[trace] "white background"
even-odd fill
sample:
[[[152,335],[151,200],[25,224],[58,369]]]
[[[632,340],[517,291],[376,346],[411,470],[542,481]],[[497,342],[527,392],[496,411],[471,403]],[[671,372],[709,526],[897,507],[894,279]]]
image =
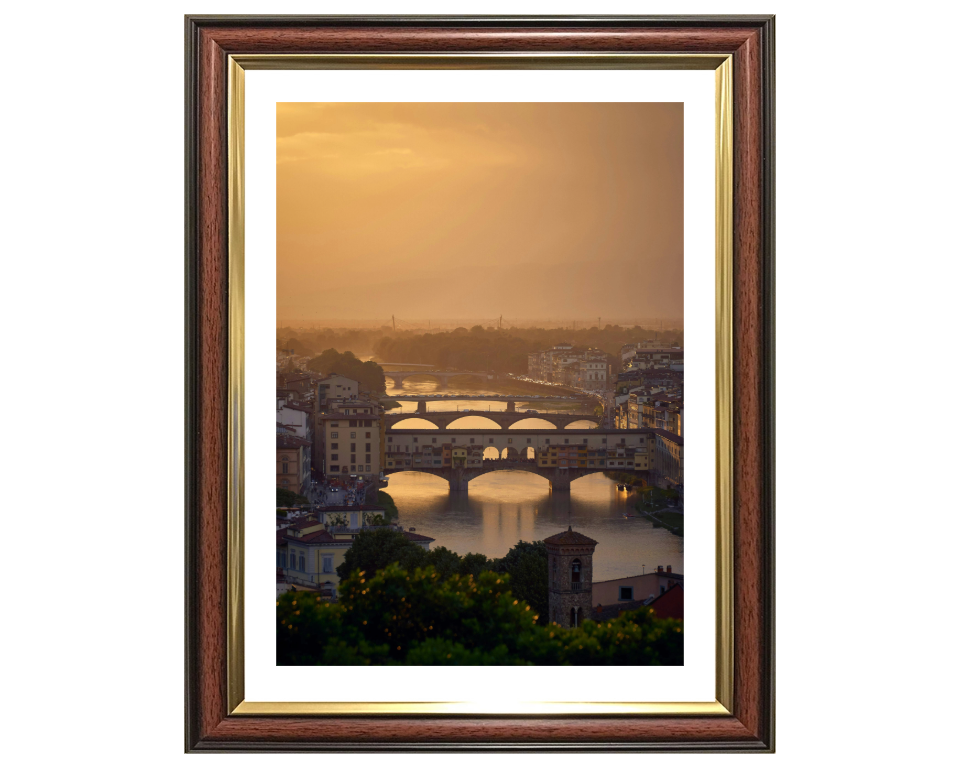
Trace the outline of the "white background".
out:
[[[245,398],[245,507],[245,698],[250,701],[498,701],[502,707],[509,701],[715,701],[715,438],[715,225],[715,73],[711,71],[367,71],[321,72],[250,71],[245,76],[245,240]],[[401,667],[277,667],[276,656],[274,520],[255,513],[272,508],[275,496],[275,415],[271,404],[275,388],[276,214],[276,103],[277,101],[543,101],[682,101],[684,133],[684,318],[686,358],[685,403],[692,430],[685,431],[686,495],[684,665],[677,667],[622,668],[613,676],[601,669],[581,670],[575,690],[554,668],[466,667],[444,669],[443,674],[425,675],[420,669]]]
[[[778,340],[777,763],[788,767],[812,764],[941,765],[951,762],[947,747],[956,719],[956,407],[957,165],[956,81],[950,76],[957,19],[953,5],[915,2],[895,10],[860,3],[446,2],[404,2],[409,12],[647,13],[777,12]],[[182,761],[182,13],[190,11],[246,13],[389,12],[402,4],[385,2],[209,2],[198,7],[156,2],[22,5],[6,14],[2,185],[3,440],[4,592],[3,755],[10,764],[170,765]],[[740,764],[746,757],[644,756],[645,765]],[[278,756],[208,756],[205,763],[278,764]],[[392,765],[449,764],[451,756],[399,756]],[[550,756],[551,764],[582,765],[582,756]],[[463,765],[488,764],[489,755],[454,757]],[[316,765],[323,757],[289,756],[282,761]],[[350,756],[351,764],[379,765],[384,758]],[[616,762],[636,764],[640,757],[611,756]]]

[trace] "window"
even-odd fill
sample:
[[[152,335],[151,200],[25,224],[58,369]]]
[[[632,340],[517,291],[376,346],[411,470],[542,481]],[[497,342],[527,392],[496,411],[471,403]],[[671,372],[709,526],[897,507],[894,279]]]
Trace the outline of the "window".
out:
[[[288,463],[284,462],[283,464],[282,462],[282,473],[286,475],[289,471],[289,467]]]
[[[356,454],[351,454],[351,460],[350,458],[351,463],[357,462],[356,461],[356,457],[355,459]]]
[[[367,464],[366,467],[366,471],[369,472],[371,471],[371,465]]]
[[[437,441],[437,439],[436,438],[432,438],[432,442],[434,445]]]
[[[581,561],[576,557],[571,564],[571,578],[572,582],[577,583],[581,583]]]
[[[367,431],[365,435],[368,440],[371,436],[371,432]]]
[[[339,465],[331,465],[330,470],[331,468],[331,472],[337,473],[341,470]]]
[[[333,573],[333,556],[323,556],[322,561],[322,569],[323,573]]]
[[[338,443],[332,443],[331,445],[331,449],[333,450],[337,450],[338,448]]]
[[[301,572],[305,571],[305,565],[304,556],[300,554],[299,559],[299,569]]]
[[[335,439],[338,438],[338,432],[332,432],[331,435],[331,437]]]
[[[413,437],[413,443],[418,443],[418,437]]]
[[[350,420],[349,422],[349,426],[352,427],[356,427],[357,425],[357,420]],[[351,437],[355,437],[355,434],[351,433]]]
[[[548,446],[550,443],[550,438],[546,438],[545,442]]]
[[[366,455],[365,453],[365,460],[366,462],[370,462],[371,460],[371,454],[367,453]],[[368,471],[369,470],[369,466],[367,466]]]
[[[493,438],[489,438],[488,442],[490,443],[488,444],[492,444],[494,443],[494,439]]]
[[[513,443],[513,439],[512,438],[508,438],[508,444],[512,444]]]
[[[666,587],[662,586],[660,586],[660,594],[664,594],[666,590]]]
[[[370,443],[366,443],[365,445],[365,449],[368,453],[371,449],[371,445]]]
[[[470,444],[474,444],[475,440],[474,438],[470,438]],[[529,438],[528,441],[529,443]]]
[[[567,444],[569,444],[569,439],[564,439],[564,443]]]
[[[331,454],[331,461],[338,461],[338,454]]]
[[[350,434],[350,438],[353,439],[357,438],[356,437],[356,432],[351,432]]]
[[[625,587],[621,586],[619,589],[619,600],[633,600],[633,587]]]
[[[531,438],[527,438],[526,441],[529,445],[532,441],[532,439]]]
[[[602,439],[602,444],[607,444],[607,439],[605,438]]]

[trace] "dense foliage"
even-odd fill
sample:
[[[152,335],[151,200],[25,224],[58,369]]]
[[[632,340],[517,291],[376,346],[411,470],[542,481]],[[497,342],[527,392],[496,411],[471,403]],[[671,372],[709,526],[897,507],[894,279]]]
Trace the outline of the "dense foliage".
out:
[[[277,328],[277,349],[293,349],[296,355],[313,355],[330,348],[348,349],[359,355],[368,355],[373,354],[376,343],[391,328],[369,329],[355,328],[295,330],[289,327]]]
[[[657,619],[649,607],[622,614],[616,619],[599,624],[587,620],[579,629],[564,629],[555,625],[539,626],[536,611],[512,594],[510,577],[489,571],[474,575],[456,575],[445,578],[433,567],[406,570],[394,563],[375,574],[359,572],[341,582],[339,604],[324,603],[314,593],[284,593],[277,602],[277,663],[281,665],[350,665],[373,664],[446,665],[679,665],[683,663],[683,623],[670,619]]]
[[[376,502],[377,506],[383,507],[385,511],[386,520],[396,520],[399,516],[399,511],[392,497],[386,492],[378,489]]]
[[[679,494],[675,489],[662,489],[651,485],[638,489],[638,499],[635,506],[637,510],[653,521],[655,527],[664,527],[672,533],[682,537],[684,533],[684,515],[680,512],[667,511],[670,506],[676,506]]]
[[[276,487],[276,503],[277,507],[286,507],[300,505],[309,503],[308,499],[290,490]]]
[[[354,538],[352,546],[347,551],[343,562],[337,568],[338,575],[343,579],[360,570],[372,575],[382,570],[390,563],[398,563],[407,570],[432,566],[443,579],[456,575],[477,576],[484,570],[510,576],[514,595],[529,604],[542,618],[539,623],[545,624],[548,607],[547,588],[548,574],[546,545],[542,542],[518,542],[503,558],[489,559],[482,554],[472,553],[462,556],[444,547],[436,547],[428,551],[405,538],[402,533],[389,529],[363,531]]]
[[[654,332],[638,327],[625,327],[609,325],[602,329],[595,327],[574,331],[570,329],[516,328],[500,330],[477,325],[470,329],[459,328],[449,332],[388,334],[381,337],[375,345],[375,352],[379,359],[389,361],[432,364],[445,369],[453,369],[524,374],[528,371],[528,353],[548,349],[561,342],[571,343],[575,349],[599,348],[606,353],[618,370],[622,345],[652,338]],[[664,333],[660,336],[665,343],[682,343],[682,331]]]
[[[382,368],[371,360],[366,362],[359,360],[350,350],[340,354],[336,349],[330,348],[310,360],[307,364],[307,369],[327,375],[336,373],[358,381],[361,391],[380,393],[385,392],[385,380]]]

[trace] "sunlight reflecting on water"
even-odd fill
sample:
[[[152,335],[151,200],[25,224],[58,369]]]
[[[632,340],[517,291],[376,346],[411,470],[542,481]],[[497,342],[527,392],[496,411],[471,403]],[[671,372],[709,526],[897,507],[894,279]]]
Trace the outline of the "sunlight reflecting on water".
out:
[[[598,541],[594,563],[596,581],[641,573],[643,564],[649,569],[669,564],[679,573],[683,573],[683,540],[641,518],[623,519],[623,512],[634,512],[634,495],[617,490],[615,483],[600,473],[573,481],[571,493],[551,494],[547,479],[525,472],[505,471],[487,474],[471,481],[468,494],[451,494],[446,480],[422,473],[406,472],[391,475],[387,490],[397,503],[402,524],[437,539],[433,546],[444,546],[461,554],[480,552],[490,557],[501,557],[519,540],[539,540],[566,529],[568,525]]]
[[[661,565],[672,565],[675,572],[683,573],[683,539],[641,518],[622,518],[623,513],[634,513],[635,494],[618,491],[614,482],[600,473],[573,480],[570,493],[551,494],[547,480],[531,473],[516,471],[499,471],[471,480],[468,494],[451,494],[446,480],[424,473],[404,472],[390,475],[387,491],[397,503],[401,524],[436,539],[432,547],[444,546],[460,554],[477,551],[490,557],[502,557],[518,540],[540,540],[566,529],[569,525],[599,542],[594,555],[594,577],[596,581],[638,574]],[[452,411],[468,409],[472,412],[455,422],[455,428],[491,428],[491,423],[479,414],[483,412],[505,412],[506,402],[471,400],[469,396],[511,394],[505,389],[493,389],[478,383],[475,388],[468,383],[443,389],[435,379],[406,379],[402,388],[393,387],[389,377],[387,395],[446,394],[458,396],[427,403],[427,411]],[[547,413],[550,405],[538,400],[522,400],[518,394],[516,410],[533,409]],[[520,428],[554,428],[550,422],[523,420],[515,425]],[[414,418],[401,422],[403,428],[436,428],[428,422]],[[387,413],[416,413],[416,402],[405,402]],[[571,428],[596,428],[591,421],[572,422]]]

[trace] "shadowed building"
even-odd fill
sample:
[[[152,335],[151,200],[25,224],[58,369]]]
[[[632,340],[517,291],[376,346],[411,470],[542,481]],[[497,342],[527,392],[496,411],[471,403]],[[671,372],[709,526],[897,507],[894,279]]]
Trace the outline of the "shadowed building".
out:
[[[592,597],[592,556],[598,542],[568,527],[568,530],[544,539],[548,554],[548,594],[549,620],[567,628],[581,626],[584,620],[592,617],[593,604]]]

